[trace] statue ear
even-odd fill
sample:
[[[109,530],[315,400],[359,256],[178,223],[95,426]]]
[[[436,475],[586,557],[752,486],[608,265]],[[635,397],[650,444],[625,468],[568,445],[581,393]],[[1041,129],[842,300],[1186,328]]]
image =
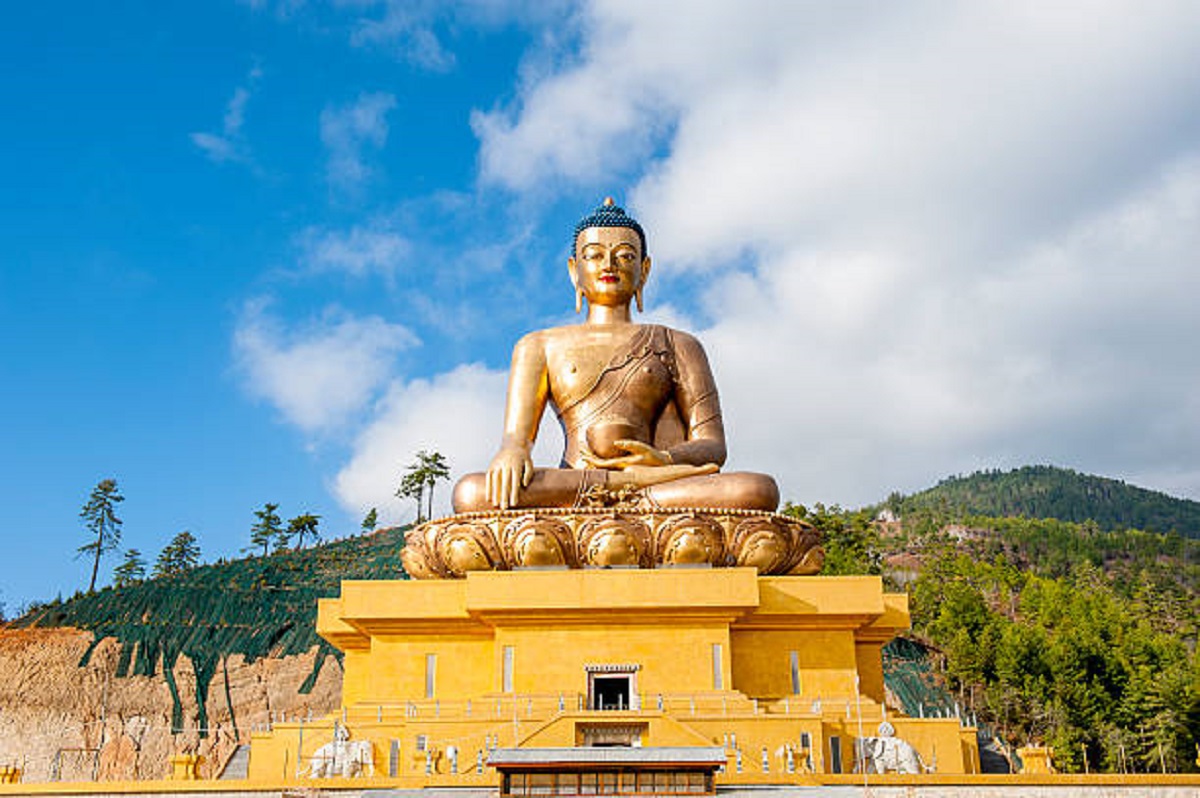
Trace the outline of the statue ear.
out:
[[[642,264],[641,280],[635,292],[635,300],[637,308],[639,312],[644,312],[643,290],[649,276],[651,269],[651,261],[649,257],[644,257]]]
[[[583,293],[579,288],[577,264],[575,257],[568,257],[568,269],[575,293],[575,311],[577,315],[582,312]]]

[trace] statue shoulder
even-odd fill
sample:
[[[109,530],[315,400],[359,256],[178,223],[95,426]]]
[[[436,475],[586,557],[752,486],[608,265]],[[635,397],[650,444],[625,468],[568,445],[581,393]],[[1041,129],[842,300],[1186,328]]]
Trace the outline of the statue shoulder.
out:
[[[705,357],[704,347],[698,339],[690,333],[673,328],[662,326],[661,328],[664,332],[676,354],[682,357],[695,356]]]
[[[544,329],[530,332],[520,337],[514,346],[514,353],[519,352],[527,353],[542,350],[546,347],[548,334],[553,331]]]

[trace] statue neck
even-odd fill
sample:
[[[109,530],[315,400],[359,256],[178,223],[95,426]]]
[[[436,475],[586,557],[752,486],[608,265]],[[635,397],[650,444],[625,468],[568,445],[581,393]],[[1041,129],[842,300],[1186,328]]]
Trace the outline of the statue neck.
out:
[[[617,306],[594,305],[589,302],[587,320],[588,324],[604,325],[630,323],[631,319],[630,308],[628,304]]]

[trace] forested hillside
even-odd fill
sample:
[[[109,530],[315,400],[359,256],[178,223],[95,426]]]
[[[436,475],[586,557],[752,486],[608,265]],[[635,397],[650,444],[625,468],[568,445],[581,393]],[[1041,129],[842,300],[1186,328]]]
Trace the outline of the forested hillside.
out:
[[[942,481],[936,486],[910,496],[894,494],[887,502],[889,508],[901,515],[923,510],[948,513],[1057,519],[1082,523],[1090,520],[1103,530],[1136,528],[1156,532],[1175,532],[1193,538],[1200,538],[1200,503],[1129,485],[1120,481],[1049,466],[1028,466],[1007,472],[997,470],[977,472],[965,477],[953,477]]]
[[[913,638],[932,647],[948,688],[1012,747],[1040,740],[1054,747],[1058,766],[1068,772],[1093,772],[1196,771],[1194,743],[1200,736],[1200,664],[1196,652],[1200,607],[1200,540],[1128,529],[1102,532],[1094,525],[1046,519],[945,516],[925,511],[911,512],[897,522],[878,523],[872,509],[855,510],[788,508],[826,530],[827,573],[876,573],[912,595]]]
[[[208,726],[204,715],[208,689],[220,661],[232,655],[242,655],[246,661],[299,654],[319,648],[312,673],[300,692],[312,686],[326,654],[341,655],[315,633],[317,598],[337,595],[342,579],[406,578],[399,558],[406,528],[392,528],[308,548],[194,567],[170,576],[138,581],[125,587],[113,587],[36,607],[14,622],[13,627],[71,627],[94,633],[93,643],[80,664],[85,666],[93,648],[106,638],[115,638],[122,646],[116,677],[163,674],[173,699],[172,726],[178,729],[183,725],[181,698],[171,672],[181,654],[189,658],[195,671],[196,704],[201,716],[195,720],[202,729]]]

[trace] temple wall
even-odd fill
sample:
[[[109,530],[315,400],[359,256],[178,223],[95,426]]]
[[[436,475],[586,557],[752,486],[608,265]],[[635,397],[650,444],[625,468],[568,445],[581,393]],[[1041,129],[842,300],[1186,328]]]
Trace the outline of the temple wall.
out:
[[[885,703],[885,695],[884,678],[882,662],[882,643],[872,641],[870,642],[858,642],[855,646],[855,660],[857,672],[860,681],[858,690],[865,696],[880,703]]]
[[[793,695],[806,697],[810,702],[818,697],[853,695],[856,660],[854,633],[852,629],[830,630],[754,630],[740,631],[735,626],[731,633],[733,656],[733,687],[751,697],[766,700],[774,700]],[[799,691],[792,690],[791,660],[792,651],[797,655]]]
[[[499,651],[508,645],[514,648],[513,686],[516,692],[530,694],[565,692],[569,695],[586,694],[588,686],[585,668],[590,665],[637,664],[635,692],[643,694],[705,692],[727,688],[730,682],[728,625],[706,624],[676,624],[668,630],[658,625],[628,625],[615,618],[612,624],[559,626],[549,625],[506,627],[497,631],[496,644]],[[714,646],[719,646],[720,685],[714,677]]]
[[[347,683],[352,678],[366,682],[366,688],[361,691],[361,700],[370,703],[384,703],[431,698],[450,700],[464,699],[495,691],[498,684],[493,672],[493,641],[490,635],[473,635],[449,633],[440,635],[382,636],[373,641],[371,654],[364,673],[347,671]],[[431,690],[427,696],[427,669],[432,655]]]

